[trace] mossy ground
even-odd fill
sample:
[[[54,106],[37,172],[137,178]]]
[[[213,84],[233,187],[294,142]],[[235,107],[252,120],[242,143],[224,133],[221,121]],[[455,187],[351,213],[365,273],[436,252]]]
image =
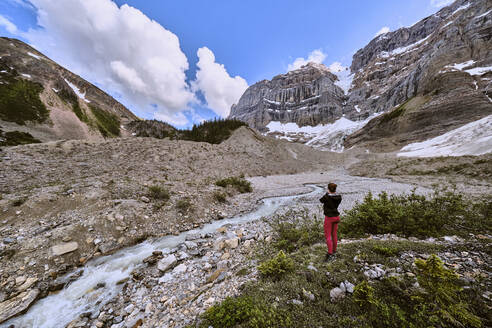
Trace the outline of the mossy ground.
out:
[[[120,135],[120,122],[119,118],[115,115],[105,111],[94,105],[89,105],[90,108],[93,114],[96,119],[96,124],[98,129],[104,137],[115,137]]]
[[[42,123],[49,117],[49,113],[46,107],[40,98],[40,94],[43,90],[43,85],[20,77],[16,71],[0,64],[0,68],[3,72],[0,76],[0,107],[0,119],[7,121],[14,122],[20,125],[24,125],[28,122],[33,122]]]

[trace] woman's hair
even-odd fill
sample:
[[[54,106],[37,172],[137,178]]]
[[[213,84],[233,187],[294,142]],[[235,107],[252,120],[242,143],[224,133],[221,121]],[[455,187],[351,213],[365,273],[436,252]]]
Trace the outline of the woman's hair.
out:
[[[331,192],[336,192],[337,184],[336,184],[332,182],[331,181],[328,185],[328,190]]]

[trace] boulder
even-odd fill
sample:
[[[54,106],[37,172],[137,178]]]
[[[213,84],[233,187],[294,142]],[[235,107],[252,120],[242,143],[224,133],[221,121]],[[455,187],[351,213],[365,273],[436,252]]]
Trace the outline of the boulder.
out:
[[[58,256],[72,252],[78,249],[78,247],[79,247],[77,242],[66,242],[68,243],[63,243],[52,246],[51,251],[54,256]]]
[[[23,292],[16,296],[10,299],[0,303],[0,323],[5,321],[28,309],[31,304],[35,301],[38,296],[40,292],[38,289],[33,289],[28,291]]]
[[[164,272],[172,268],[176,265],[177,261],[177,260],[174,254],[171,254],[162,259],[158,261],[157,266],[157,267],[160,271]]]

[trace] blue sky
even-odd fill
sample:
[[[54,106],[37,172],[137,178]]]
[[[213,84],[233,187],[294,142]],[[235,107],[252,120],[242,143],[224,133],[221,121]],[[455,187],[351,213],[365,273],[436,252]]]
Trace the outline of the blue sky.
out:
[[[384,27],[392,31],[410,25],[431,14],[451,1],[445,0],[422,0],[402,1],[386,0],[370,1],[364,0],[340,1],[316,0],[306,1],[290,0],[250,1],[230,0],[212,1],[190,0],[171,1],[153,0],[91,0],[58,0],[56,6],[49,0],[1,0],[0,5],[0,35],[18,38],[33,45],[46,55],[110,93],[141,117],[163,119],[180,126],[188,126],[194,122],[217,116],[225,116],[231,103],[235,102],[247,86],[285,72],[297,58],[306,58],[316,49],[322,54],[323,63],[328,66],[335,61],[349,67],[353,53],[365,45]]]

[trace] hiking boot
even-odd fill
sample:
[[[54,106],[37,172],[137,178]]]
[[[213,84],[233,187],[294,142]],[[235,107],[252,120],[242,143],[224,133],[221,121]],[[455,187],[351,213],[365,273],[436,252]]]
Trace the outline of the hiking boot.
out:
[[[330,260],[334,259],[334,255],[332,254],[326,253],[324,260],[325,262],[332,261]]]

